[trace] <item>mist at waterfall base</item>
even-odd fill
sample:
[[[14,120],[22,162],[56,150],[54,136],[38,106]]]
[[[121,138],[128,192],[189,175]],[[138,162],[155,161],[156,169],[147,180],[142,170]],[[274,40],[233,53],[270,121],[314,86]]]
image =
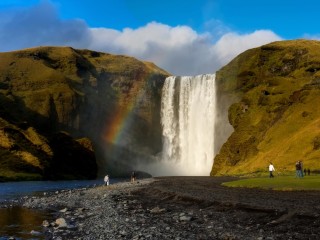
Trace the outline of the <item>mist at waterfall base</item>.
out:
[[[166,78],[162,91],[161,108],[161,122],[163,130],[163,148],[161,156],[157,160],[147,164],[140,165],[139,167],[155,176],[209,176],[213,164],[213,160],[215,155],[214,138],[216,98],[215,89],[215,74],[208,74],[191,77],[187,76],[180,77],[174,76]]]

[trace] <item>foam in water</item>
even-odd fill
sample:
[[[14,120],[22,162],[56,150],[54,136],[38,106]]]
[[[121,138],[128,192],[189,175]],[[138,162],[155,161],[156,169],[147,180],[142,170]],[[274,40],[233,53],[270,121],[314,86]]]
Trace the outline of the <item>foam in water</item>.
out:
[[[165,81],[162,94],[161,119],[163,130],[163,153],[161,161],[155,165],[151,172],[156,175],[186,175],[199,176],[208,175],[212,167],[214,155],[214,135],[215,113],[215,74],[208,74],[191,77],[187,76],[183,77],[168,77]]]

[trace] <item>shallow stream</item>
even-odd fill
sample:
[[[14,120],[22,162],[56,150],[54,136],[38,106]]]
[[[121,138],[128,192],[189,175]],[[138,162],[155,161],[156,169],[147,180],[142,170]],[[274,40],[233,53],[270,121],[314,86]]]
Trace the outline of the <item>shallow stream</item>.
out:
[[[12,237],[17,240],[24,239],[45,239],[45,237],[42,233],[42,222],[45,220],[49,220],[53,217],[47,212],[41,211],[28,209],[19,207],[12,207],[10,208],[4,208],[0,209],[0,240],[6,240]]]
[[[49,212],[19,207],[8,207],[6,208],[0,208],[0,240],[6,240],[12,237],[16,240],[33,239],[31,240],[41,239],[45,239],[42,233],[42,222],[45,220],[52,220],[53,216]],[[0,183],[0,202],[3,206],[10,205],[10,200],[18,199],[26,196],[30,197],[38,195],[43,195],[44,193],[70,189],[86,188],[104,184],[102,179],[98,179],[96,180],[85,180],[63,181],[41,181],[19,182],[12,182]],[[122,181],[121,179],[111,179],[110,184]]]

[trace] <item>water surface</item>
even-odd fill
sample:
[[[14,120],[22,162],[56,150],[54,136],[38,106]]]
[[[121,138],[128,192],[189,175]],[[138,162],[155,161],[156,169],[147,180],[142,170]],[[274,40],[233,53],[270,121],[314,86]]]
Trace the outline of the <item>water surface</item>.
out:
[[[25,196],[30,196],[40,194],[44,192],[48,192],[57,191],[64,189],[74,189],[78,188],[91,187],[97,185],[103,185],[103,179],[98,179],[96,180],[84,180],[62,181],[35,181],[13,182],[8,182],[0,183],[0,202],[7,200],[18,198]],[[113,183],[120,180],[111,179],[110,182]]]
[[[0,209],[0,240],[6,240],[10,237],[14,237],[16,240],[25,239],[45,239],[45,236],[41,233],[42,229],[42,222],[45,220],[49,220],[53,218],[48,212],[35,210],[19,207],[12,207],[10,208],[6,208]]]
[[[42,229],[42,223],[45,219],[51,221],[53,216],[48,212],[20,207],[12,207],[8,208],[0,208],[0,240],[6,240],[13,236],[16,240],[29,239],[46,239],[41,233]],[[0,183],[0,202],[5,203],[10,200],[16,199],[27,196],[43,195],[44,192],[53,192],[63,190],[86,188],[101,185],[105,182],[101,179],[95,180],[85,180],[63,181],[36,181],[14,182],[10,182]],[[110,179],[110,184],[122,181],[121,179]],[[34,234],[30,234],[32,230]]]

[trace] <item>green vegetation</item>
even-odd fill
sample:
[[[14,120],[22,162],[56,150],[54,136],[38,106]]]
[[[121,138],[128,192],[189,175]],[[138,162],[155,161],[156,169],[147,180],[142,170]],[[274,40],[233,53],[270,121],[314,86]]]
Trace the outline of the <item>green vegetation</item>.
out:
[[[95,178],[97,174],[97,164],[99,164],[103,172],[105,168],[106,156],[113,156],[105,153],[105,147],[108,143],[101,141],[112,141],[106,137],[110,125],[114,124],[118,112],[125,113],[131,112],[134,105],[135,129],[130,126],[128,135],[134,139],[134,143],[138,142],[136,147],[151,148],[151,152],[158,152],[161,143],[154,144],[154,138],[161,142],[160,109],[160,98],[163,81],[169,74],[151,63],[140,61],[132,57],[115,55],[87,50],[80,50],[69,47],[38,47],[16,51],[0,53],[0,181],[9,181],[37,179],[74,179]]]
[[[227,115],[234,131],[215,158],[211,175],[243,175],[258,176],[266,169],[270,161],[274,164],[276,169],[284,173],[293,172],[296,160],[302,160],[305,167],[314,170],[320,170],[320,161],[319,138],[320,109],[317,104],[320,100],[320,41],[294,40],[276,42],[257,48],[249,50],[241,54],[220,70],[217,74],[218,93],[224,96],[228,96],[231,101]],[[221,107],[220,111],[224,111],[225,104],[221,102],[217,105]]]
[[[273,190],[287,191],[308,190],[320,190],[320,176],[306,176],[302,178],[297,178],[293,175],[291,176],[279,176],[272,178],[265,177],[253,178],[249,178],[228,182],[223,183],[222,186],[233,187],[255,188],[259,188]]]

